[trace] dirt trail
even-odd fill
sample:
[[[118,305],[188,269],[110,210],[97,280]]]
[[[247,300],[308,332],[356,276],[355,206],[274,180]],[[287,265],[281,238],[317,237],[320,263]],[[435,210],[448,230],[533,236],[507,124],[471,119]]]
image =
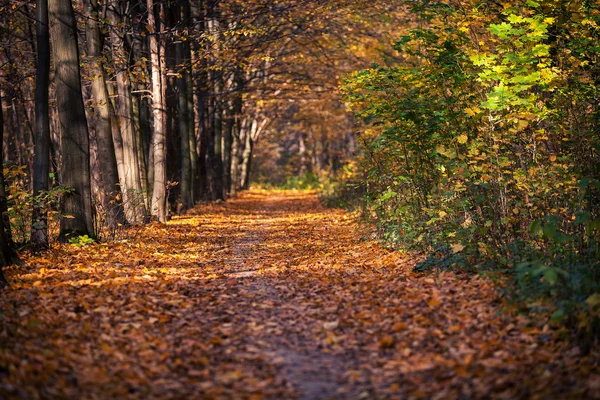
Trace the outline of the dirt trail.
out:
[[[68,245],[40,257],[26,258],[27,266],[12,272],[13,289],[0,295],[0,398],[163,399],[245,398],[300,399],[507,398],[592,398],[600,395],[599,353],[595,350],[584,358],[574,346],[552,340],[555,332],[504,312],[491,283],[482,277],[466,278],[447,273],[419,277],[410,272],[415,260],[362,239],[355,222],[344,211],[323,209],[314,195],[274,192],[248,192],[226,203],[200,207],[190,215],[175,218],[166,225],[153,224],[127,240],[81,248]]]

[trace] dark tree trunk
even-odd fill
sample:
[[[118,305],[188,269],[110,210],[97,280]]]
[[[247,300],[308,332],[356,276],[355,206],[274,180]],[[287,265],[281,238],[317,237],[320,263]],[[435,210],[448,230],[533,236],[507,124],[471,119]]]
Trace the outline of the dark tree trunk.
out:
[[[12,264],[16,259],[16,253],[14,249],[7,209],[7,202],[5,184],[3,170],[3,163],[4,157],[3,150],[3,146],[0,146],[0,290],[8,285],[3,273],[3,267]],[[2,99],[0,95],[0,143],[2,143],[4,138],[4,126],[2,104]]]
[[[180,148],[181,155],[180,174],[180,193],[181,211],[188,211],[193,205],[193,184],[192,151],[196,152],[192,140],[194,131],[190,128],[194,121],[193,110],[193,104],[189,102],[191,87],[189,86],[190,78],[190,50],[188,41],[180,40],[176,47],[177,55],[177,61],[180,72],[180,76],[177,80],[178,96]],[[190,22],[189,1],[183,0],[180,9],[180,13],[185,29],[190,27]]]
[[[34,251],[46,249],[49,245],[46,204],[43,200],[38,200],[38,196],[49,188],[50,148],[50,128],[48,100],[49,92],[50,48],[48,14],[48,0],[37,0],[37,20],[36,24],[37,54],[35,100],[35,130],[33,176],[33,194],[34,198],[32,215],[31,244]]]
[[[61,219],[59,240],[64,241],[73,236],[84,235],[94,236],[94,221],[91,196],[88,129],[81,88],[81,84],[76,24],[71,0],[50,0],[49,5],[55,69],[56,99],[61,136],[62,167],[61,172],[63,184],[74,191],[64,196],[63,213]]]
[[[223,126],[222,101],[221,94],[223,86],[223,71],[216,69],[216,59],[218,58],[221,45],[220,20],[219,0],[208,0],[206,14],[207,24],[207,30],[215,42],[209,51],[213,54],[212,64],[210,69],[208,86],[210,91],[209,107],[209,111],[207,116],[209,120],[209,127],[208,131],[209,137],[208,161],[212,174],[209,175],[211,196],[211,200],[224,199],[224,170],[222,156],[222,140]]]

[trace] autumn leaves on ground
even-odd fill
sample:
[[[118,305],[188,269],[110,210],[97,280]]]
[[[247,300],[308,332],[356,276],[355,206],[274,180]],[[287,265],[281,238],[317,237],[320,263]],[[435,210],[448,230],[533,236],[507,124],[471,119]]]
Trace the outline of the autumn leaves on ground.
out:
[[[95,399],[134,398],[370,399],[405,398],[590,398],[600,393],[597,351],[583,357],[576,346],[554,341],[552,332],[522,317],[510,316],[500,302],[492,283],[483,277],[460,277],[447,273],[424,276],[411,273],[415,258],[389,251],[364,237],[352,216],[342,211],[323,208],[313,194],[253,191],[222,204],[197,207],[190,215],[177,217],[165,225],[150,225],[125,240],[82,247],[67,244],[38,257],[25,258],[25,265],[8,270],[13,286],[0,296],[0,398],[46,398]]]

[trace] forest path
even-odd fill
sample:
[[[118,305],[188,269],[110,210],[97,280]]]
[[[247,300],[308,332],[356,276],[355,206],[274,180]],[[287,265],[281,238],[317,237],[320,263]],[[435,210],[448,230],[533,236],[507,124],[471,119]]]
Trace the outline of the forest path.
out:
[[[600,393],[597,351],[583,358],[576,347],[553,340],[553,332],[504,313],[491,281],[480,277],[465,278],[450,273],[422,276],[410,273],[415,259],[386,249],[361,237],[356,222],[345,211],[322,208],[313,194],[251,191],[225,203],[198,207],[192,214],[144,227],[127,240],[84,247],[65,245],[39,257],[26,258],[27,266],[11,271],[13,288],[0,296],[0,398],[163,399],[245,398],[302,399],[505,398],[592,398]]]

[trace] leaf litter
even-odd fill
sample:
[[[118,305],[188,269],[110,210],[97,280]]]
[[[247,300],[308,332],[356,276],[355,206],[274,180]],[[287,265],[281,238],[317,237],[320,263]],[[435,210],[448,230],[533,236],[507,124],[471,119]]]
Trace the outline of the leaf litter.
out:
[[[507,312],[492,282],[484,277],[466,277],[447,272],[426,276],[412,274],[417,256],[387,250],[371,240],[364,240],[355,218],[346,212],[322,207],[313,193],[249,191],[225,203],[199,206],[187,216],[175,217],[165,225],[150,224],[129,240],[82,247],[64,245],[39,256],[25,256],[25,265],[8,269],[13,288],[0,294],[0,398],[40,399],[53,398],[110,399],[115,398],[298,399],[495,398],[600,398],[600,359],[597,347],[584,357],[575,345],[554,339],[552,330],[541,323]]]

